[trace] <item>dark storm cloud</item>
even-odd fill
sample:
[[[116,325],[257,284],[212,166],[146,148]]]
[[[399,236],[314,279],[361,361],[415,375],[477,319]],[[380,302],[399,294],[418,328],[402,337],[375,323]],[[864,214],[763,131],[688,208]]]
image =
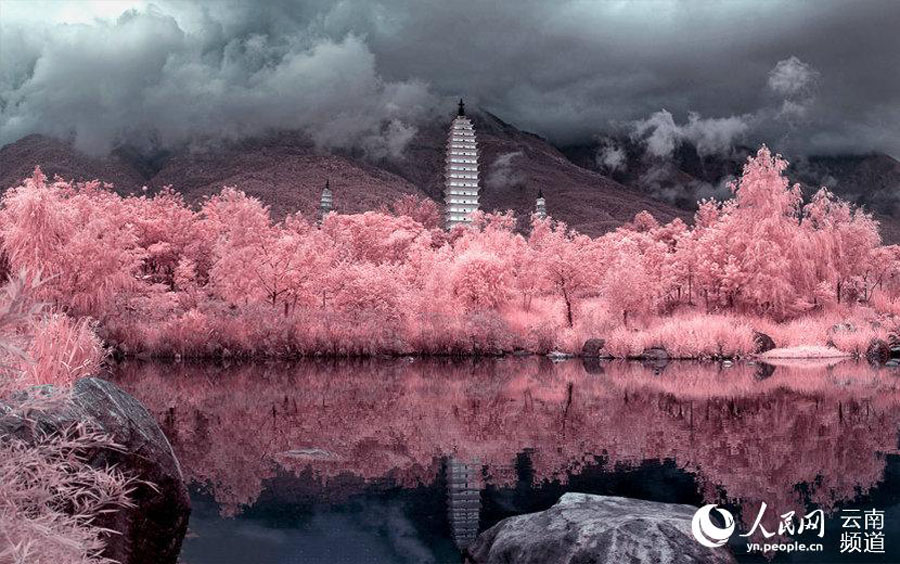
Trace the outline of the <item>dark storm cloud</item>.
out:
[[[39,34],[11,26],[3,34],[4,59],[0,97],[0,142],[7,143],[33,132],[73,137],[78,148],[101,154],[120,142],[168,146],[181,143],[246,137],[277,129],[302,129],[322,148],[358,146],[377,157],[399,154],[415,131],[414,123],[434,104],[426,85],[419,79],[384,81],[375,70],[375,57],[362,37],[349,33],[334,39],[289,29],[279,34],[271,30],[235,29],[201,11],[195,26],[189,26],[160,8],[153,8],[127,13],[114,22],[98,22],[92,25],[57,25]]]
[[[75,133],[85,146],[103,146],[118,139],[154,134],[166,144],[205,135],[236,137],[280,126],[307,129],[323,146],[359,145],[376,154],[397,154],[419,120],[463,95],[508,121],[562,143],[582,142],[615,128],[659,140],[692,140],[715,152],[733,142],[767,142],[781,148],[807,152],[884,151],[900,156],[900,4],[892,1],[840,2],[589,2],[366,0],[331,2],[274,1],[237,3],[220,1],[197,4],[161,2],[119,22],[30,34],[14,21],[4,22],[0,79],[0,143],[32,131]]]

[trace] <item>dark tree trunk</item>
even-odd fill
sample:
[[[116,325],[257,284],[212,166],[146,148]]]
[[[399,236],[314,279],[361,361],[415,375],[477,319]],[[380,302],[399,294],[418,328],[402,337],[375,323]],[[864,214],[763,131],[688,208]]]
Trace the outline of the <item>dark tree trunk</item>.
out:
[[[567,320],[569,327],[573,327],[573,318],[572,305],[567,291],[564,288],[563,292],[563,296],[565,301],[567,313]]]

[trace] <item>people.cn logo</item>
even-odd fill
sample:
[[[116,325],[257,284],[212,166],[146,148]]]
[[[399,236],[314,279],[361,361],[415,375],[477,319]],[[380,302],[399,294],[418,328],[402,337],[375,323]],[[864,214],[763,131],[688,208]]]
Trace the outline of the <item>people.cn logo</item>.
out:
[[[716,548],[725,545],[735,530],[735,523],[732,515],[729,511],[719,508],[714,504],[708,504],[697,510],[692,520],[692,531],[693,535],[698,542],[704,546],[712,548]],[[720,527],[711,521],[711,510],[716,509],[724,521],[724,527]]]

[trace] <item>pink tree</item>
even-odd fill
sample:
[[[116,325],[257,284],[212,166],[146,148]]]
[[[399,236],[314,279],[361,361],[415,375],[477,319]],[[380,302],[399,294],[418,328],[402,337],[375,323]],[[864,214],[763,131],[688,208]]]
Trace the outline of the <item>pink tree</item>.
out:
[[[25,183],[4,195],[0,219],[0,235],[3,251],[9,261],[10,268],[16,271],[27,271],[46,280],[40,291],[41,297],[69,308],[76,313],[101,317],[117,310],[116,304],[126,301],[139,287],[137,274],[146,252],[140,248],[131,216],[122,199],[97,182],[74,184],[58,181],[48,184],[39,167]]]
[[[454,295],[458,298],[465,308],[471,311],[475,311],[487,309],[497,309],[508,302],[511,294],[511,278],[508,267],[497,256],[481,250],[469,250],[454,259],[450,276],[451,287]]]
[[[365,317],[372,318],[380,322],[396,323],[402,318],[403,310],[401,306],[405,300],[405,293],[397,272],[398,267],[387,264],[360,263],[343,269],[342,281],[335,294],[334,303],[336,308],[349,314],[353,320]]]
[[[438,205],[431,199],[409,194],[401,197],[393,204],[393,211],[395,215],[408,217],[421,224],[427,229],[431,230],[436,229],[440,229],[443,222]]]
[[[539,265],[539,253],[521,237],[516,237],[511,248],[512,254],[510,264],[514,279],[513,285],[522,298],[522,306],[526,311],[530,310],[532,299],[540,292],[542,283],[542,275]]]
[[[601,281],[603,291],[612,309],[621,313],[623,322],[627,326],[630,314],[646,313],[654,309],[656,290],[638,242],[639,234],[632,233],[627,230],[620,230],[604,239],[604,261],[606,265],[605,274]]]
[[[839,303],[847,292],[849,284],[854,286],[853,293],[867,300],[869,292],[867,279],[872,273],[870,267],[873,256],[881,241],[877,223],[871,216],[843,201],[837,199],[827,190],[823,188],[818,191],[804,208],[804,225],[815,245],[812,251],[813,264],[817,266],[818,280],[833,280],[835,300]]]
[[[597,278],[596,264],[591,258],[591,240],[587,237],[568,230],[564,223],[545,220],[535,220],[529,242],[536,250],[537,263],[547,290],[561,297],[565,306],[567,324],[572,327],[574,323],[573,305],[589,288],[596,286]]]
[[[367,212],[355,215],[331,214],[323,221],[322,229],[332,242],[337,256],[340,260],[361,261],[376,263],[404,261],[413,249],[431,246],[431,233],[420,223],[407,216],[395,217],[387,214],[375,212]]]
[[[260,281],[253,267],[259,258],[260,250],[270,245],[276,239],[268,210],[257,199],[246,196],[243,192],[226,187],[221,193],[208,200],[201,209],[202,228],[212,234],[211,265],[209,273],[209,285],[218,295],[231,304],[245,304],[255,301],[265,301],[268,297],[268,291]]]
[[[697,246],[697,278],[708,305],[753,311],[781,318],[805,311],[811,307],[806,297],[814,291],[810,276],[796,266],[806,264],[808,254],[799,232],[801,196],[798,185],[790,186],[783,173],[788,163],[779,156],[773,156],[764,145],[756,155],[748,160],[741,178],[730,186],[736,197],[718,207],[710,203],[703,204],[698,212],[695,242]]]
[[[4,195],[2,209],[0,213],[0,235],[2,239],[3,250],[12,270],[43,271],[51,275],[55,274],[61,250],[76,228],[76,214],[74,209],[64,203],[70,186],[62,183],[47,184],[47,179],[38,166],[31,177],[25,180],[22,185],[11,189]]]
[[[173,289],[175,270],[181,260],[193,261],[196,270],[207,271],[211,244],[210,233],[199,228],[198,215],[186,205],[181,195],[168,186],[149,199],[145,196],[128,198],[124,202],[128,209],[128,213],[134,224],[139,246],[147,251],[141,270],[149,281],[165,284],[169,289]]]
[[[514,233],[515,219],[511,213],[495,214],[475,214],[472,227],[465,230],[453,243],[453,257],[449,280],[454,294],[467,310],[497,309],[509,302],[515,282],[515,252],[524,244],[524,240],[518,235]]]

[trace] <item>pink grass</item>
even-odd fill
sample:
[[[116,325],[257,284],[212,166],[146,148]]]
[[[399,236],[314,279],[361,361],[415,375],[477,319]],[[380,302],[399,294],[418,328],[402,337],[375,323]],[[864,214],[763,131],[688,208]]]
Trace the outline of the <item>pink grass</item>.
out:
[[[113,562],[100,555],[109,532],[95,525],[97,515],[129,505],[130,480],[116,469],[98,470],[85,462],[84,455],[89,449],[115,447],[108,437],[91,432],[82,425],[51,436],[39,435],[34,442],[26,443],[11,437],[0,437],[0,561],[21,564],[105,564]],[[21,416],[14,413],[5,417]]]

